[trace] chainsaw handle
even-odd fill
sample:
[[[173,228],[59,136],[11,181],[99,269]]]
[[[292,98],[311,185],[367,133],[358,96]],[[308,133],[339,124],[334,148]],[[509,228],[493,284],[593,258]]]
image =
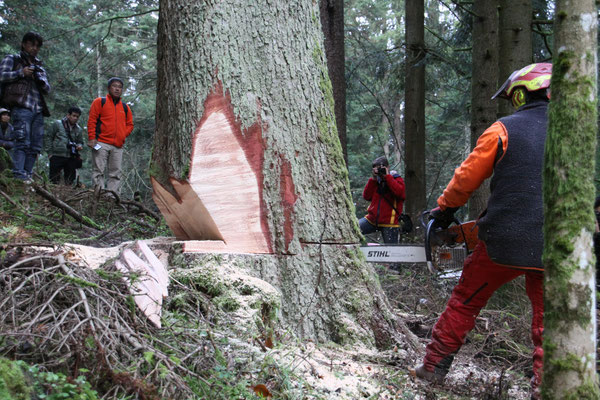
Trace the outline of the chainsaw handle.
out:
[[[425,253],[427,266],[428,270],[432,273],[438,272],[437,267],[433,264],[432,250],[432,246],[434,238],[434,235],[436,235],[436,231],[441,227],[437,224],[440,222],[435,219],[432,219],[428,221],[425,232]],[[461,222],[455,217],[453,223],[457,224],[462,230]],[[463,235],[464,238],[464,232]]]
[[[430,272],[435,273],[435,268],[433,264],[431,246],[431,235],[435,229],[435,220],[431,219],[428,223],[426,227],[425,236],[425,250],[426,260],[427,266]]]

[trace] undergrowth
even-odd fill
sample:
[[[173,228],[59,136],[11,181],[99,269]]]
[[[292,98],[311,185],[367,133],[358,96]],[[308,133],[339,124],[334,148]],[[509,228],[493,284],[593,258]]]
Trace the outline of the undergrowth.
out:
[[[19,180],[12,178],[9,171],[5,170],[0,175],[0,244],[19,243],[63,243],[67,242],[92,245],[98,247],[110,246],[125,241],[171,235],[170,231],[153,203],[144,204],[137,200],[121,198],[113,193],[104,191],[95,194],[92,189],[66,185],[54,185],[43,179],[35,179],[33,184],[26,184]],[[80,215],[80,222],[73,218],[65,208],[56,205],[42,196],[42,192],[48,193],[64,205]]]

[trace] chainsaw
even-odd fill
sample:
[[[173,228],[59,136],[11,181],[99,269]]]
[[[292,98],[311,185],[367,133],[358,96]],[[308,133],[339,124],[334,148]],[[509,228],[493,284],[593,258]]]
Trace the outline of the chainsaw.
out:
[[[441,228],[434,218],[425,224],[425,245],[413,245],[401,244],[397,245],[383,244],[370,244],[360,247],[368,262],[379,263],[426,263],[428,269],[432,274],[462,268],[465,259],[471,253],[478,241],[478,230],[475,220],[461,223],[456,219],[453,225],[445,229]]]

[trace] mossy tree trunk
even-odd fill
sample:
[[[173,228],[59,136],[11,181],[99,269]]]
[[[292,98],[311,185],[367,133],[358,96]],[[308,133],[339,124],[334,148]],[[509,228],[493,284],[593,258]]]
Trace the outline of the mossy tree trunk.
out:
[[[342,343],[357,340],[382,346],[399,340],[398,322],[392,313],[372,268],[366,264],[358,248],[360,236],[349,189],[349,182],[335,123],[333,95],[325,58],[318,3],[311,0],[260,2],[252,0],[161,0],[158,33],[158,81],[156,130],[151,169],[156,197],[173,230],[183,238],[212,240],[231,263],[240,263],[254,269],[254,274],[275,286],[282,294],[281,315],[284,325],[303,337]],[[254,226],[253,240],[239,244],[237,239],[244,240],[246,226]],[[206,254],[210,245],[197,240],[193,247]],[[235,214],[242,208],[247,209],[249,217]],[[239,193],[254,185],[255,193]],[[238,179],[244,179],[244,188],[236,187]],[[247,166],[232,170],[231,165]]]
[[[415,222],[420,213],[426,209],[425,143],[425,63],[423,63],[425,56],[424,27],[424,0],[406,0],[405,4],[406,24],[406,60],[405,83],[405,152],[405,178],[407,198],[405,202],[406,213],[410,214]]]
[[[340,141],[342,146],[344,159],[348,162],[347,148],[346,121],[346,93],[345,70],[345,52],[344,29],[344,0],[320,0],[320,10],[321,20],[325,41],[325,49],[329,74],[332,85],[332,89],[335,105],[336,124]]]
[[[496,119],[497,111],[497,101],[490,99],[495,92],[498,79],[498,15],[497,10],[498,0],[480,0],[473,3],[473,25],[472,40],[473,44],[472,55],[471,102],[471,149],[474,148],[479,137]],[[480,186],[469,199],[469,219],[476,219],[486,207],[490,192],[487,180],[485,184]]]
[[[532,4],[532,0],[499,0],[499,76],[498,87],[500,87],[509,76],[514,71],[532,63],[532,21],[533,17]],[[511,114],[515,111],[510,101],[500,101],[498,104],[498,118]]]
[[[545,208],[544,241],[545,285],[544,373],[542,381],[542,398],[547,399],[600,399],[596,371],[596,315],[594,258],[592,248],[592,237],[594,230],[594,171],[597,125],[596,83],[597,79],[597,25],[596,6],[594,0],[565,1],[561,0],[556,2],[553,74],[551,83],[552,97],[549,112],[549,129],[546,143],[543,187]]]

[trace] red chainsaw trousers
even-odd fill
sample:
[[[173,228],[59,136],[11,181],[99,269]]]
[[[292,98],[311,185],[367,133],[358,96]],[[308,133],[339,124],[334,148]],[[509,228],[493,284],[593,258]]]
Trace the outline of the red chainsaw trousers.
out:
[[[425,368],[432,372],[437,369],[439,374],[443,374],[447,372],[454,355],[462,345],[468,332],[474,327],[476,317],[492,295],[498,288],[521,275],[526,274],[526,292],[531,302],[533,314],[532,318],[531,335],[534,346],[532,387],[536,392],[541,382],[543,359],[542,339],[543,327],[543,273],[539,271],[528,271],[504,266],[494,263],[488,256],[485,244],[480,241],[476,246],[473,252],[465,261],[461,277],[458,283],[454,288],[445,310],[433,328],[431,341],[427,346],[424,361]]]

